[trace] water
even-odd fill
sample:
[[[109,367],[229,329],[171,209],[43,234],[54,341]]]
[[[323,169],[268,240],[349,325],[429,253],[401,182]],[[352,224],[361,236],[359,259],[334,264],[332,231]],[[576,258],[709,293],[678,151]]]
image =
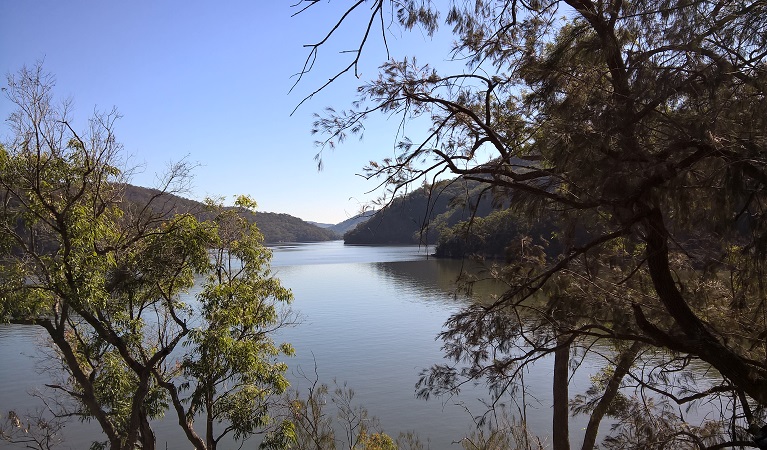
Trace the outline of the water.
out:
[[[292,342],[298,355],[288,360],[292,386],[305,394],[315,375],[321,383],[345,382],[356,392],[354,402],[378,417],[384,430],[391,435],[413,430],[434,449],[461,448],[456,442],[472,430],[472,415],[486,411],[478,399],[486,396],[486,389],[468,386],[458,397],[424,400],[415,397],[415,385],[422,370],[443,361],[439,342],[435,340],[446,319],[471,299],[455,294],[455,281],[462,268],[461,262],[428,258],[428,249],[421,247],[386,247],[344,246],[342,242],[283,245],[274,248],[273,271],[283,284],[292,289],[295,299],[293,306],[303,320],[299,326],[281,331],[275,340]],[[44,337],[41,328],[0,324],[0,412],[31,410],[42,406],[41,400],[27,395],[51,382],[52,371],[45,370]],[[546,439],[550,431],[552,360],[543,358],[524,377],[529,394],[527,409],[529,428]],[[101,436],[95,424],[70,423],[65,430],[65,448],[87,448],[90,441]],[[159,448],[186,449],[191,447],[171,419],[154,424]],[[571,380],[571,395],[585,388],[591,375],[601,362],[588,360]],[[584,418],[576,418],[569,426],[576,436],[586,423]]]
[[[441,361],[440,343],[434,339],[448,316],[468,300],[454,295],[454,283],[460,269],[460,263],[427,258],[428,249],[421,247],[379,247],[345,246],[340,242],[275,246],[272,264],[274,273],[295,294],[294,308],[301,316],[301,325],[283,331],[277,338],[294,344],[298,356],[288,359],[293,387],[304,393],[316,370],[320,383],[346,382],[355,392],[354,403],[365,407],[378,418],[386,431],[395,436],[400,432],[415,430],[435,448],[447,448],[470,428],[471,418],[463,408],[454,405],[458,399],[424,401],[416,398],[414,386],[422,369]],[[44,383],[50,383],[50,371],[39,371],[46,360],[40,354],[45,345],[44,333],[39,328],[2,324],[0,332],[0,411],[14,410],[19,412],[40,407],[42,403],[27,393],[45,389]],[[65,431],[66,444],[75,449],[86,445],[90,438],[98,436],[96,425],[73,423]],[[164,422],[156,425],[159,449],[168,441],[170,448],[189,448],[173,425]],[[471,405],[473,398],[467,396],[466,401]]]
[[[342,247],[350,250],[350,260],[337,259],[335,264],[308,265],[293,265],[292,254],[277,249],[274,259],[275,271],[284,284],[292,288],[296,299],[295,306],[302,316],[303,324],[284,333],[286,340],[294,344],[298,356],[289,362],[297,376],[300,370],[312,375],[316,364],[320,380],[329,383],[335,378],[340,382],[347,382],[356,392],[356,400],[380,418],[383,427],[391,434],[428,426],[428,437],[441,448],[458,439],[469,417],[459,408],[444,407],[439,401],[427,402],[414,398],[414,387],[420,371],[432,363],[440,361],[440,344],[434,339],[447,317],[464,302],[453,297],[451,285],[457,272],[444,269],[446,261],[426,260],[422,249],[410,247],[400,248],[374,247]],[[298,375],[295,383],[300,389],[309,383]],[[337,250],[336,243],[312,247],[325,248],[332,252]]]

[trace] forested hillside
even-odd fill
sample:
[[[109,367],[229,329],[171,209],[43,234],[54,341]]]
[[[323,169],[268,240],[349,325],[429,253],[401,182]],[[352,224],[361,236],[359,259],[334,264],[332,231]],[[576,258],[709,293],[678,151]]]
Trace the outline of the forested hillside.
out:
[[[318,227],[293,216],[286,214],[259,212],[254,213],[246,212],[248,220],[255,221],[264,238],[266,243],[287,242],[312,242],[338,239],[339,235],[331,230]],[[147,204],[149,199],[153,196],[160,196],[151,203],[155,209],[171,213],[188,212],[198,217],[205,217],[207,210],[203,203],[170,194],[164,194],[157,190],[131,185],[126,185],[125,194],[126,205],[140,205]]]
[[[581,228],[562,230],[555,217],[527,217],[512,209],[493,210],[489,215],[459,222],[451,227],[441,229],[434,254],[436,257],[451,258],[466,258],[475,257],[510,261],[522,254],[553,258],[567,245],[574,242],[580,245],[585,239],[585,230]]]
[[[579,239],[574,229],[567,233],[558,232],[554,217],[532,217],[493,203],[491,192],[481,188],[477,182],[457,178],[431,187],[423,187],[411,193],[397,198],[367,221],[343,235],[347,244],[436,244],[435,256],[449,258],[477,257],[495,259],[508,259],[523,246],[552,256],[562,249],[562,240]]]
[[[350,231],[355,229],[359,225],[367,221],[376,214],[376,210],[370,210],[358,214],[352,217],[334,225],[327,227],[329,229],[335,232],[341,236]]]
[[[340,236],[331,230],[321,228],[306,222],[296,217],[280,213],[258,212],[250,219],[254,220],[261,231],[264,234],[266,243],[283,242],[307,242],[326,241],[338,239]]]
[[[395,198],[384,208],[379,211],[370,219],[344,235],[345,244],[433,244],[437,242],[441,229],[471,218],[473,216],[482,217],[488,215],[493,209],[491,192],[482,190],[477,182],[458,179],[443,181],[430,186],[424,186],[406,195]]]

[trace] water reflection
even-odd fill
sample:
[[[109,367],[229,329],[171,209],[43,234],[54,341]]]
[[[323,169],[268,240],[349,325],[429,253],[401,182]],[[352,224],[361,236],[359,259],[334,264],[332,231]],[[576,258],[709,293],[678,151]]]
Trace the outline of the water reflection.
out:
[[[455,260],[437,259],[431,259],[427,262],[421,261],[407,261],[391,263],[378,263],[374,266],[383,276],[391,278],[391,282],[407,286],[415,290],[415,298],[417,302],[422,300],[431,301],[440,298],[452,305],[456,302],[463,304],[469,301],[482,301],[500,294],[504,291],[504,285],[494,280],[486,279],[472,283],[470,294],[460,287],[464,284],[467,273],[474,273],[482,267],[475,263]]]

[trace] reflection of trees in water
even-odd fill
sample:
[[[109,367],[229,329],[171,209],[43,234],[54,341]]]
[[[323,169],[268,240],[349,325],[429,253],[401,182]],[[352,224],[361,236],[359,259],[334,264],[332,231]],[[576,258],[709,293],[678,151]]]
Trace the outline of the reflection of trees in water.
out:
[[[428,301],[442,299],[446,302],[453,302],[457,300],[463,303],[470,298],[475,301],[483,302],[503,293],[503,285],[485,274],[484,267],[475,262],[449,259],[428,259],[430,260],[377,263],[374,266],[378,273],[393,280],[402,286],[424,294],[418,297]],[[465,284],[468,276],[475,281],[469,286]]]

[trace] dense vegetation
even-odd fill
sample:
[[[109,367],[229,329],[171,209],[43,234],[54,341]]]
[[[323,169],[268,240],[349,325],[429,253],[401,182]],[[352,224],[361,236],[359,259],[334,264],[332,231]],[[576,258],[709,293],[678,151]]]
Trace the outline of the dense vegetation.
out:
[[[561,250],[561,243],[552,237],[559,232],[551,221],[540,219],[532,222],[510,209],[494,210],[486,217],[475,217],[469,220],[459,222],[453,226],[441,228],[434,255],[438,257],[457,258],[480,258],[506,260],[511,261],[522,251],[525,246],[542,249],[550,257],[558,254]]]
[[[339,239],[340,234],[330,229],[324,229],[287,214],[253,211],[246,211],[245,217],[256,224],[263,235],[265,243],[294,242],[315,242]],[[181,212],[190,213],[199,218],[205,218],[210,215],[203,203],[181,197],[167,192],[130,185],[126,185],[124,197],[126,203],[131,203],[137,205],[150,205],[159,212],[163,211],[177,213]]]
[[[344,234],[345,243],[379,245],[436,244],[434,256],[450,258],[465,258],[474,257],[492,259],[508,259],[526,242],[539,246],[545,245],[547,254],[554,255],[561,251],[561,244],[553,237],[562,235],[555,226],[553,218],[537,217],[532,219],[514,210],[494,203],[492,194],[485,191],[480,183],[459,178],[441,182],[429,187],[423,186],[410,193],[397,197],[358,227]]]
[[[493,200],[491,195],[483,190],[477,182],[455,179],[420,187],[412,192],[396,197],[369,219],[344,235],[344,241],[348,244],[371,244],[375,245],[392,244],[435,244],[442,229],[475,216],[480,217],[486,215],[492,210]]]
[[[617,422],[600,445],[604,448],[706,448],[767,447],[767,307],[764,282],[767,254],[767,5],[764,1],[668,0],[488,0],[444,2],[376,0],[351,4],[309,49],[303,78],[317,66],[318,50],[328,47],[358,18],[360,40],[336,74],[317,90],[354,72],[376,36],[386,37],[392,26],[431,34],[446,25],[455,43],[448,53],[456,63],[424,64],[423,55],[387,56],[378,77],[360,85],[350,109],[327,108],[314,123],[314,131],[323,135],[319,145],[331,148],[372,126],[368,119],[378,113],[401,124],[394,154],[366,167],[369,178],[379,177],[394,193],[450,173],[481,184],[531,227],[519,229],[528,239],[488,273],[509,287],[507,292],[488,304],[470,306],[451,317],[441,337],[449,364],[435,366],[421,379],[421,395],[455,391],[464,384],[485,380],[499,405],[523,387],[525,368],[550,354],[553,358],[553,449],[570,449],[569,420],[571,410],[591,415],[580,448],[593,450],[603,417],[612,416]],[[570,398],[567,386],[572,370],[571,358],[594,351],[596,342],[613,347],[605,356],[605,367],[585,397]],[[470,240],[514,231],[502,215],[475,222],[479,228],[462,225]],[[675,411],[701,403],[722,405],[720,415],[711,415],[699,426],[685,423]],[[696,379],[695,366],[712,368],[715,381]],[[306,15],[323,7],[321,2],[306,0],[298,5]],[[534,235],[536,221],[557,230],[550,237]],[[413,211],[403,207],[418,225],[430,212]]]
[[[256,223],[264,235],[266,243],[291,242],[314,242],[334,240],[339,239],[340,235],[329,229],[324,229],[310,224],[300,219],[290,215],[282,213],[273,213],[256,211],[251,215],[247,215],[248,219]]]

